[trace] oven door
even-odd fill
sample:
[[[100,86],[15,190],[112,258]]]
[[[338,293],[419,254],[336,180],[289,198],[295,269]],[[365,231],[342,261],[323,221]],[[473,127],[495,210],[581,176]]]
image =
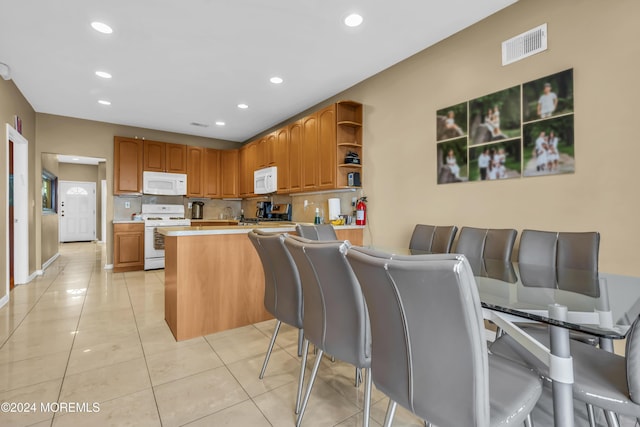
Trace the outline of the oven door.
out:
[[[156,235],[164,237],[156,233],[156,227],[152,226],[145,226],[145,244],[144,248],[145,258],[145,270],[160,268],[164,268],[164,241],[162,238],[162,244],[161,246],[156,243]]]

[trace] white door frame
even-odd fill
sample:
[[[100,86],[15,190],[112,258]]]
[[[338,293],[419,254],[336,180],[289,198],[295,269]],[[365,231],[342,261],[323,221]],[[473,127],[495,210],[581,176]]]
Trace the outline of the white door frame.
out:
[[[93,188],[93,213],[92,217],[93,227],[93,241],[97,240],[96,239],[97,227],[97,213],[96,186],[96,182],[85,181],[58,180],[58,200],[62,203],[62,190],[63,184],[77,185],[80,184],[87,184]],[[59,239],[58,237],[59,242],[63,242],[62,235],[63,237],[63,218],[62,213],[58,215]],[[64,208],[60,207],[59,213],[61,213]]]
[[[101,180],[101,238],[100,243],[106,243],[106,228],[107,228],[106,224],[107,202],[107,180]]]
[[[6,140],[7,175],[9,170],[9,141],[13,142],[13,148],[14,190],[13,194],[14,200],[14,281],[16,285],[29,283],[29,248],[28,207],[28,141],[10,125],[6,124]],[[9,292],[9,237],[9,204],[7,198],[6,205],[6,214],[7,220],[5,227],[7,239],[6,248],[6,261],[7,271],[6,276],[7,296]],[[9,193],[9,180],[7,178],[7,197]]]

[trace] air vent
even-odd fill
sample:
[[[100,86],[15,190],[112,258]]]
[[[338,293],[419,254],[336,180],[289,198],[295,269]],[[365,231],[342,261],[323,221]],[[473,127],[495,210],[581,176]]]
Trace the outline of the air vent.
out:
[[[210,125],[197,122],[191,122],[190,125],[192,126],[199,127],[204,127],[202,128],[210,127],[208,126]]]
[[[502,45],[502,65],[504,66],[518,61],[543,51],[547,50],[547,25],[546,23],[537,27],[503,42]]]

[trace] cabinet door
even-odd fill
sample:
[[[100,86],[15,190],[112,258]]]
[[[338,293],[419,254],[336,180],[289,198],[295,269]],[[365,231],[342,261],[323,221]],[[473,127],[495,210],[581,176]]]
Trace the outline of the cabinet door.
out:
[[[300,121],[297,121],[289,126],[289,148],[288,152],[289,156],[289,188],[290,192],[298,192],[302,191],[302,176],[301,172],[302,160],[302,125]]]
[[[165,172],[166,144],[161,142],[152,141],[144,140],[144,171]]]
[[[275,160],[275,164],[278,169],[278,192],[287,193],[289,190],[289,129],[286,127],[275,132],[274,146],[275,146],[274,154]]]
[[[204,196],[210,198],[221,198],[220,185],[220,151],[215,149],[207,148],[204,151],[203,171],[204,183]]]
[[[144,224],[114,224],[114,272],[143,270],[144,266]]]
[[[204,149],[201,147],[187,146],[187,197],[204,197],[204,177],[203,173],[204,165],[203,159]]]
[[[239,160],[238,158],[238,163],[239,171],[238,169],[239,191],[239,195],[244,196],[248,194],[248,182],[247,177],[248,173],[247,156],[247,148],[248,147],[244,146],[238,150]]]
[[[247,195],[254,195],[254,170],[259,169],[258,164],[258,143],[252,143],[247,147],[246,158],[247,167],[246,174],[248,182],[247,187]]]
[[[276,159],[277,137],[277,132],[274,132],[266,137],[264,142],[265,146],[264,151],[264,167],[276,166]]]
[[[222,185],[222,198],[233,198],[238,197],[238,150],[227,150],[222,152],[221,157],[221,167],[222,171],[221,175]]]
[[[121,194],[142,193],[143,151],[143,142],[140,140],[126,138],[114,137],[114,194]]]
[[[169,173],[181,173],[183,174],[187,172],[187,145],[167,143],[165,144],[166,154],[165,167],[165,171]]]
[[[318,187],[321,189],[332,189],[336,187],[336,172],[337,168],[336,157],[337,152],[336,137],[336,127],[335,104],[318,112]]]
[[[315,190],[318,186],[318,136],[317,113],[302,119],[302,187],[304,191],[308,191]]]
[[[256,152],[256,156],[255,169],[259,169],[267,167],[267,138],[262,138],[254,143]]]

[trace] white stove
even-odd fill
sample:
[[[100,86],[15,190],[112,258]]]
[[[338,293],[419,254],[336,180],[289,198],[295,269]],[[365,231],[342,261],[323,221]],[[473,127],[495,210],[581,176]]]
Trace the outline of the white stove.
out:
[[[164,268],[164,237],[156,232],[156,228],[160,227],[183,226],[190,226],[191,220],[184,218],[185,210],[183,205],[164,205],[142,204],[142,215],[145,225],[145,243],[144,247],[145,257],[144,270]]]

